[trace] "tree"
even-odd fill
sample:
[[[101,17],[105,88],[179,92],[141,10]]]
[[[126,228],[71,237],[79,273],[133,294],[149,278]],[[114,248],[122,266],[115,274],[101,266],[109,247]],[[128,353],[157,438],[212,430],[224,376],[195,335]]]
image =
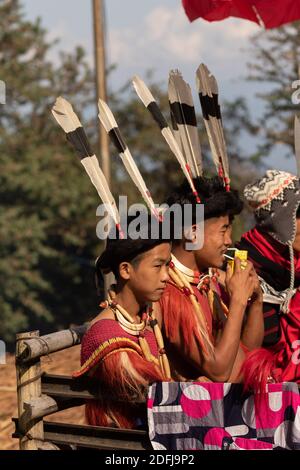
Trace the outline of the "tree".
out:
[[[79,115],[84,113],[83,121],[93,144],[96,136],[96,120],[90,117],[94,115],[95,97],[94,76],[87,63],[84,51],[78,47],[73,54],[60,53],[59,64],[49,61],[48,54],[54,44],[46,41],[46,33],[39,20],[32,22],[25,20],[20,0],[0,0],[0,79],[6,83],[7,93],[5,105],[0,105],[0,331],[0,338],[13,343],[15,332],[38,328],[44,333],[67,326],[71,323],[82,323],[97,313],[97,301],[93,278],[93,263],[103,246],[96,236],[96,208],[100,201],[72,148],[66,143],[64,135],[51,118],[50,110],[57,96],[62,95],[71,101]],[[163,203],[170,188],[184,178],[175,158],[170,152],[154,122],[135,95],[128,93],[128,85],[110,97],[110,102],[126,140],[156,202]],[[242,169],[238,139],[241,128],[241,114],[247,118],[246,104],[239,100],[235,103],[224,103],[224,124],[229,125],[229,152]],[[126,174],[114,149],[112,149],[113,184],[112,189],[116,196],[124,194],[129,197],[129,203],[141,201],[140,195]],[[150,78],[150,85],[159,102],[165,117],[169,115],[167,93]],[[211,162],[204,128],[201,124],[200,133],[205,161]]]
[[[294,90],[291,85],[299,78],[300,48],[300,22],[296,22],[280,28],[268,31],[264,31],[253,37],[252,41],[253,45],[252,50],[252,54],[254,58],[249,64],[249,68],[250,72],[249,79],[259,82],[266,85],[267,89],[258,95],[265,102],[265,108],[260,122],[262,142],[258,150],[258,156],[263,157],[269,155],[272,150],[279,144],[283,144],[287,157],[294,153],[294,143],[293,124],[295,113],[297,109],[291,100]]]
[[[0,35],[2,48],[0,54],[0,77],[6,84],[6,105],[0,105],[0,233],[1,237],[0,256],[0,337],[12,342],[16,331],[41,327],[43,331],[64,326],[72,322],[82,321],[89,310],[95,310],[96,300],[93,287],[93,262],[100,245],[95,233],[95,209],[99,202],[79,162],[75,162],[73,151],[66,143],[63,134],[52,121],[50,111],[56,97],[61,94],[70,98],[78,109],[87,108],[93,98],[93,75],[86,62],[84,51],[79,48],[73,54],[60,54],[60,63],[55,65],[47,60],[47,55],[53,44],[46,43],[46,33],[38,19],[34,24],[25,20],[20,2],[16,0],[6,1],[0,0]]]

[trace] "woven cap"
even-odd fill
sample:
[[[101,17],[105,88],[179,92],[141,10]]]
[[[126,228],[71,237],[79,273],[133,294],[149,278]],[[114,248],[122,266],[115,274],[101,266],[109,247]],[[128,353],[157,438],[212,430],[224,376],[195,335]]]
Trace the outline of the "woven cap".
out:
[[[300,202],[300,185],[298,177],[286,172],[275,170],[268,170],[265,176],[252,184],[247,185],[244,190],[244,196],[250,206],[254,211],[257,225],[267,232],[278,241],[285,244],[293,243],[296,235],[296,215]]]
[[[120,238],[119,232],[117,233],[113,230],[109,235],[107,239],[106,247],[102,254],[96,259],[96,272],[98,275],[101,270],[105,274],[118,269],[116,268],[124,261],[130,261],[139,255],[163,243],[170,243],[170,234],[163,231],[163,224],[154,217],[146,213],[140,225],[136,216],[127,216],[127,225],[126,238]],[[135,228],[139,232],[134,232]]]

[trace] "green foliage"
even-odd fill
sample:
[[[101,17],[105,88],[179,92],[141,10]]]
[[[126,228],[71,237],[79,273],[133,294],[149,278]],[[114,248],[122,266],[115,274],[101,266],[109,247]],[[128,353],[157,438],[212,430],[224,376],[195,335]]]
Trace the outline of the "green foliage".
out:
[[[252,41],[253,42],[252,55],[255,58],[249,64],[250,74],[249,79],[265,84],[265,91],[258,95],[263,101],[265,105],[263,116],[260,122],[262,143],[258,150],[258,156],[263,157],[267,156],[275,148],[277,144],[284,144],[286,156],[291,156],[294,152],[294,145],[293,124],[295,113],[297,109],[291,98],[294,91],[292,85],[299,77],[300,49],[300,22],[296,22],[273,30],[265,31],[255,36]]]
[[[51,117],[50,110],[57,96],[62,95],[71,101],[76,111],[86,113],[83,121],[91,140],[95,144],[96,119],[91,119],[95,114],[94,78],[81,48],[77,48],[73,54],[60,53],[60,63],[55,65],[48,59],[53,43],[48,43],[40,21],[30,22],[24,19],[20,0],[0,0],[0,79],[6,82],[7,90],[6,105],[0,105],[0,338],[13,343],[15,332],[39,328],[43,333],[85,321],[97,313],[97,301],[93,277],[93,263],[102,246],[96,235],[98,197],[73,150],[66,142],[63,133]],[[115,113],[122,132],[156,202],[163,203],[171,187],[184,179],[175,158],[162,138],[158,128],[135,94],[130,93],[127,86],[110,98],[110,105]],[[238,141],[241,131],[256,132],[250,121],[245,101],[239,100],[233,103],[224,103],[224,122],[229,125],[226,135],[234,174],[239,176],[233,180],[241,186],[254,169],[248,165],[245,172]],[[118,195],[127,194],[130,203],[141,201],[140,195],[124,171],[120,158],[112,148],[112,190]],[[166,90],[149,77],[148,82],[166,118],[170,118]],[[214,172],[204,126],[200,124],[200,135],[207,174]],[[243,219],[238,220],[238,231],[242,231]]]
[[[2,48],[0,54],[0,78],[6,83],[7,93],[5,105],[0,105],[0,316],[0,337],[11,342],[16,331],[41,327],[43,332],[75,322],[83,322],[89,311],[95,312],[96,302],[93,284],[93,261],[100,246],[95,233],[96,218],[95,213],[99,201],[72,150],[65,141],[64,135],[51,118],[50,109],[59,94],[69,97],[78,109],[87,108],[93,99],[93,77],[86,62],[83,50],[79,48],[71,55],[61,54],[59,66],[55,66],[46,59],[51,46],[47,41],[39,20],[34,23],[25,21],[19,1],[0,1],[0,33]]]

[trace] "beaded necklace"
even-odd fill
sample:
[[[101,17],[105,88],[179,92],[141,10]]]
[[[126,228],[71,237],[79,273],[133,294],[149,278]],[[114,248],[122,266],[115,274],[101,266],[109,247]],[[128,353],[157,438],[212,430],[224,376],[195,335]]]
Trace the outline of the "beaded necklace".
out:
[[[199,321],[199,329],[202,337],[203,343],[202,345],[205,351],[213,352],[214,348],[210,339],[208,323],[191,285],[192,284],[197,284],[197,288],[204,296],[206,294],[213,317],[215,317],[214,306],[214,301],[215,293],[211,286],[211,280],[217,280],[218,273],[217,270],[209,269],[209,273],[201,276],[199,272],[186,267],[172,254],[172,260],[170,264],[170,269],[169,273],[173,282],[190,300]],[[219,296],[219,301],[225,316],[228,317],[228,308]]]
[[[198,271],[195,271],[185,266],[173,255],[172,256],[172,261],[178,271],[181,272],[190,284],[195,284],[197,285],[197,289],[201,291],[202,292],[208,292],[210,288],[210,282],[211,278],[214,278],[214,275],[211,270],[209,270],[209,274],[202,274]]]
[[[154,315],[152,307],[147,306],[146,310],[142,315],[142,320],[140,323],[136,324],[129,313],[116,301],[116,294],[114,290],[110,288],[108,295],[108,300],[101,303],[101,307],[105,308],[109,307],[114,313],[117,321],[123,330],[130,334],[138,337],[138,341],[142,351],[143,355],[147,361],[152,362],[157,366],[159,366],[163,374],[167,379],[171,379],[170,367],[164,346],[164,342],[158,322]],[[159,355],[158,359],[152,354],[149,345],[145,336],[145,330],[148,323],[151,326],[157,343]]]
[[[208,323],[200,305],[193,290],[189,281],[186,275],[188,269],[190,271],[189,276],[190,278],[192,272],[194,277],[194,272],[185,267],[185,273],[182,272],[180,268],[179,261],[172,255],[172,260],[170,264],[170,268],[169,273],[170,277],[173,282],[183,293],[191,302],[197,317],[202,346],[203,350],[207,353],[213,354],[214,348],[209,336],[209,330]]]

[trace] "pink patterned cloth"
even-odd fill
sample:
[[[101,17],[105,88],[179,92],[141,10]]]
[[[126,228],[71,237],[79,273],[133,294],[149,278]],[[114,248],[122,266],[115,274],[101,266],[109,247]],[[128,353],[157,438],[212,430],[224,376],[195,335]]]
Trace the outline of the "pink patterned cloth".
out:
[[[277,449],[300,450],[300,396],[297,384],[285,382],[285,383],[268,384],[266,394],[255,394],[243,393],[242,385],[225,383],[176,382],[170,383],[154,383],[150,388],[148,403],[148,422],[150,439],[155,450],[270,450]]]

